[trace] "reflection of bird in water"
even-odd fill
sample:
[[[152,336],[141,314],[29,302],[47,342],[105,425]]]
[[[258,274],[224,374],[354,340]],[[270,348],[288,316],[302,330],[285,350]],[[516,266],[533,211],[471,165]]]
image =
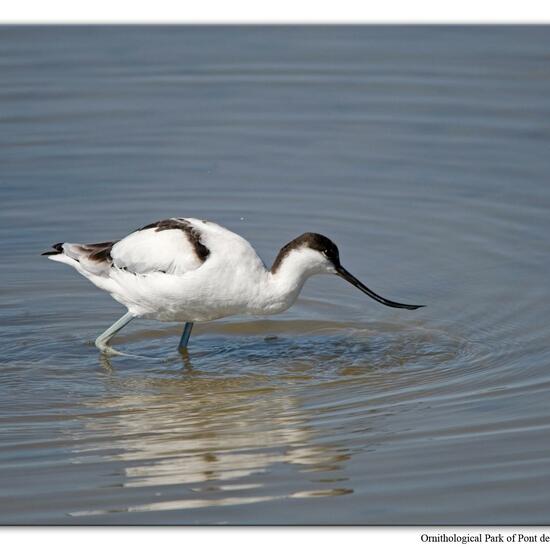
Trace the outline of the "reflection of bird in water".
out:
[[[268,315],[283,312],[294,304],[307,278],[317,274],[333,274],[341,277],[375,300],[387,306],[408,309],[416,309],[423,306],[398,303],[379,296],[348,272],[341,264],[337,246],[325,236],[314,233],[306,233],[291,241],[280,250],[271,268],[267,269],[250,243],[240,236],[214,223],[191,218],[172,218],[150,224],[117,241],[90,244],[60,243],[53,245],[54,250],[43,253],[53,260],[69,264],[98,287],[108,292],[118,301],[127,307],[129,311],[96,339],[96,345],[101,351],[115,353],[108,345],[109,340],[133,319],[137,317],[162,321],[180,321],[186,323],[179,345],[180,350],[186,349],[194,322],[212,320],[239,314]]]
[[[124,388],[126,395],[89,403],[95,408],[108,409],[111,413],[88,419],[86,427],[98,435],[92,444],[95,451],[101,444],[103,456],[121,465],[124,475],[123,488],[164,487],[180,487],[186,495],[185,502],[179,501],[175,508],[192,507],[196,495],[196,506],[235,504],[265,500],[268,492],[269,499],[287,497],[276,487],[265,488],[266,476],[278,464],[286,464],[299,469],[302,478],[307,482],[308,472],[318,476],[338,469],[350,456],[341,446],[311,443],[312,431],[296,399],[279,393],[275,388],[256,387],[245,377],[221,379],[189,376],[184,379],[147,380],[147,392],[127,393],[142,387],[141,382],[122,380],[123,386],[115,388],[119,395]],[[165,501],[151,492],[146,509],[161,509]],[[349,492],[347,488],[325,482],[321,488],[326,491]],[[298,493],[313,489],[310,481],[296,487]],[[338,482],[345,480],[340,474]]]

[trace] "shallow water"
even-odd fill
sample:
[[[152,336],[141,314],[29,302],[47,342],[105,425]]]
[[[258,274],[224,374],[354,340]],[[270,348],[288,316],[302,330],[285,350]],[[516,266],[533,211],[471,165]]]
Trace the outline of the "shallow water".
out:
[[[550,307],[548,277],[550,265],[550,29],[541,27],[143,28],[5,28],[0,28],[0,172],[1,214],[0,523],[227,523],[231,524],[330,523],[548,523],[550,499]],[[115,239],[144,224],[172,215],[212,219],[247,237],[269,264],[280,246],[304,231],[324,232],[339,244],[344,266],[386,298],[429,306],[416,312],[384,308],[337,278],[321,277],[309,281],[299,302],[289,312],[267,319],[234,318],[195,326],[187,358],[174,351],[181,326],[140,321],[129,326],[116,341],[118,348],[150,358],[102,358],[90,342],[123,312],[120,306],[69,269],[38,256],[54,241],[93,242]]]

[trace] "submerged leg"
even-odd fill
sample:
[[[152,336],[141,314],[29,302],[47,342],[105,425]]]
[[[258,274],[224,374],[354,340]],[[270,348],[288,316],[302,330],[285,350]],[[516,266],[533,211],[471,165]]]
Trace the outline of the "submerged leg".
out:
[[[108,353],[112,353],[117,354],[117,352],[107,345],[111,338],[132,320],[135,317],[132,313],[128,312],[118,320],[99,336],[96,338],[95,343],[96,347],[100,349],[103,352]]]
[[[187,347],[193,326],[193,322],[187,322],[185,324],[183,332],[178,346],[178,350],[183,353],[187,348]]]

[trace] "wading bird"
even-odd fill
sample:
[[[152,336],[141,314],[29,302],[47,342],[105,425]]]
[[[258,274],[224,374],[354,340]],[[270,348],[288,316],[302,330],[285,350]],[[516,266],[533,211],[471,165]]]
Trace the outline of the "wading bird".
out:
[[[128,312],[98,337],[95,341],[96,346],[104,353],[119,353],[107,345],[113,336],[136,317],[168,322],[186,322],[179,344],[180,352],[186,349],[194,322],[208,321],[238,314],[269,315],[283,312],[294,304],[307,278],[317,274],[333,274],[341,277],[375,300],[389,307],[413,310],[423,306],[398,303],[377,295],[351,274],[341,265],[337,246],[325,236],[315,233],[305,233],[281,248],[271,268],[268,270],[250,243],[240,236],[215,223],[192,218],[171,218],[147,225],[118,241],[91,244],[59,243],[52,246],[53,250],[43,253],[52,260],[68,264],[127,308]]]

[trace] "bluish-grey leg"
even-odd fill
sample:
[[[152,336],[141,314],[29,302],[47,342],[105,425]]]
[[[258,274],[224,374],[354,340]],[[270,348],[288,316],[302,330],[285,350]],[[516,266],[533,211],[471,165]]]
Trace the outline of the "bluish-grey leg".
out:
[[[187,348],[187,346],[189,341],[193,326],[193,322],[186,322],[183,331],[178,347],[179,352],[184,352]]]
[[[118,320],[99,336],[97,338],[95,341],[95,346],[105,353],[116,354],[121,354],[115,350],[107,345],[111,338],[125,326],[131,321],[133,320],[135,316],[132,313],[128,312]]]

